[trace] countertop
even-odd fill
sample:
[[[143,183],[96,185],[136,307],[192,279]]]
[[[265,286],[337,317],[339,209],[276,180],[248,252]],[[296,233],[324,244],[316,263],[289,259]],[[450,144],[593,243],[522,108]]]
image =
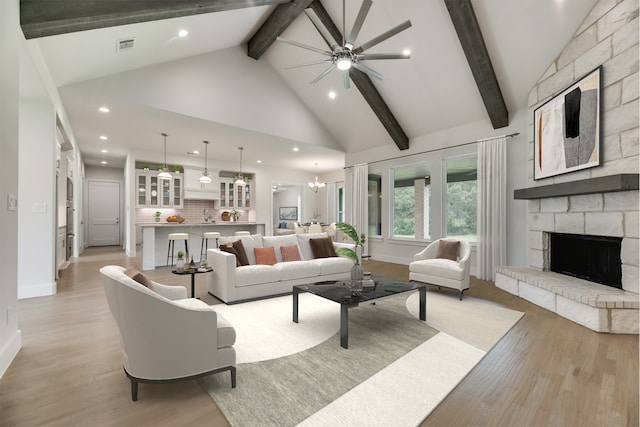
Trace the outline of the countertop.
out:
[[[231,226],[254,225],[262,225],[261,223],[251,222],[232,222],[228,221],[208,222],[191,223],[186,221],[182,223],[161,221],[159,222],[148,222],[136,223],[135,226],[146,227],[158,227],[197,226]]]

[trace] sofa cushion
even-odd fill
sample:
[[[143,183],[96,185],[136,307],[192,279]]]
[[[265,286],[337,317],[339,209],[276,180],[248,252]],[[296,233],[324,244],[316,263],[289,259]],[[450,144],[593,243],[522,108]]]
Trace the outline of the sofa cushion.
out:
[[[464,271],[460,266],[458,262],[442,258],[437,258],[433,259],[429,259],[411,262],[409,268],[410,272],[418,273],[437,276],[455,280],[463,280],[465,275]]]
[[[236,260],[236,267],[239,267],[240,265],[238,254],[235,248],[233,248],[233,245],[224,244],[219,246],[219,250],[222,251],[230,253],[234,255]]]
[[[152,290],[153,290],[153,284],[151,280],[144,274],[135,268],[131,267],[127,267],[124,272],[127,276],[144,286]]]
[[[319,264],[313,261],[297,261],[295,262],[285,262],[279,263],[274,266],[280,273],[280,280],[292,280],[304,278],[315,278],[320,275],[321,268]]]
[[[302,256],[302,260],[310,260],[314,259],[311,249],[310,245],[309,240],[313,238],[315,239],[319,238],[328,237],[327,233],[310,233],[308,234],[296,234],[297,242],[300,249],[300,252]]]
[[[274,247],[277,262],[282,262],[283,260],[280,249],[282,246],[286,246],[297,245],[297,240],[294,234],[290,235],[270,236],[262,236],[262,246],[267,247],[271,246]]]
[[[332,239],[329,236],[324,238],[315,238],[309,239],[309,242],[314,259],[320,258],[337,257],[337,255],[334,248]]]
[[[299,249],[297,244],[289,246],[281,246],[280,248],[282,257],[282,261],[285,262],[300,261],[301,259]]]
[[[261,265],[273,265],[277,263],[274,247],[265,247],[263,248],[254,248],[254,251],[256,259],[256,264]]]
[[[248,265],[236,269],[236,283],[232,285],[238,287],[276,282],[280,280],[280,271],[275,266],[265,265]]]
[[[456,261],[458,257],[458,253],[460,244],[460,241],[455,240],[457,241],[445,240],[444,239],[439,241],[438,245],[438,249],[437,253],[436,258],[447,259],[454,261]]]
[[[249,261],[243,244],[241,240],[236,240],[236,241],[223,244],[219,248],[224,251],[232,253],[236,256],[236,266],[244,266],[249,265]]]
[[[331,257],[327,258],[322,258],[314,260],[313,262],[320,266],[320,275],[326,275],[344,273],[348,276],[354,263],[351,259],[343,257]]]
[[[220,244],[237,241],[238,239],[242,242],[247,258],[248,264],[252,265],[256,264],[255,254],[253,249],[257,247],[264,247],[261,234],[254,234],[256,235],[238,236],[229,236],[223,237],[219,239]]]

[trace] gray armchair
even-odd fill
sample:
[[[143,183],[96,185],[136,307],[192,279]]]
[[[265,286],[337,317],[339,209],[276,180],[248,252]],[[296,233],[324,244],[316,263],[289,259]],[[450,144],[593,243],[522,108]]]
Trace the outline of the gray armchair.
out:
[[[137,401],[138,383],[162,383],[193,379],[224,371],[230,371],[232,387],[236,386],[236,356],[234,347],[236,332],[232,325],[210,306],[199,300],[187,297],[187,289],[181,286],[166,286],[146,279],[148,287],[129,277],[123,267],[111,265],[100,269],[103,279],[103,285],[111,312],[119,328],[124,370],[131,383],[132,400]]]

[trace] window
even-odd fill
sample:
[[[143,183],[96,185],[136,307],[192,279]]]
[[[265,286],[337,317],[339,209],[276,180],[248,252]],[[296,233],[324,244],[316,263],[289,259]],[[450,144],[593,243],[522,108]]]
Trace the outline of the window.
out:
[[[344,183],[339,183],[337,186],[337,222],[344,222],[345,220],[344,214],[345,210],[345,200]]]
[[[446,210],[445,214],[446,222],[446,236],[451,237],[455,237],[471,241],[476,241],[477,225],[477,154],[445,159],[446,181]]]
[[[382,210],[381,204],[382,200],[382,179],[380,175],[374,174],[368,174],[368,236],[382,236],[382,220],[381,216]]]
[[[431,190],[430,185],[429,166],[425,164],[416,164],[393,169],[393,213],[391,234],[395,237],[424,239],[429,237],[430,233],[429,221],[430,215],[430,196]]]

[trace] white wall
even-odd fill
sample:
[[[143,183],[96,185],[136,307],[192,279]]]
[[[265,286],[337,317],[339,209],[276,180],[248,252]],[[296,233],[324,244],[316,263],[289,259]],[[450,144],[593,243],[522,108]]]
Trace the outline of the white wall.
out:
[[[0,143],[1,156],[0,157],[0,239],[1,243],[0,262],[0,333],[0,377],[2,377],[21,347],[21,333],[18,328],[17,313],[18,252],[18,210],[9,210],[8,201],[9,195],[18,197],[18,177],[19,95],[19,45],[21,38],[21,32],[19,26],[19,0],[5,0],[0,3],[0,73]]]

